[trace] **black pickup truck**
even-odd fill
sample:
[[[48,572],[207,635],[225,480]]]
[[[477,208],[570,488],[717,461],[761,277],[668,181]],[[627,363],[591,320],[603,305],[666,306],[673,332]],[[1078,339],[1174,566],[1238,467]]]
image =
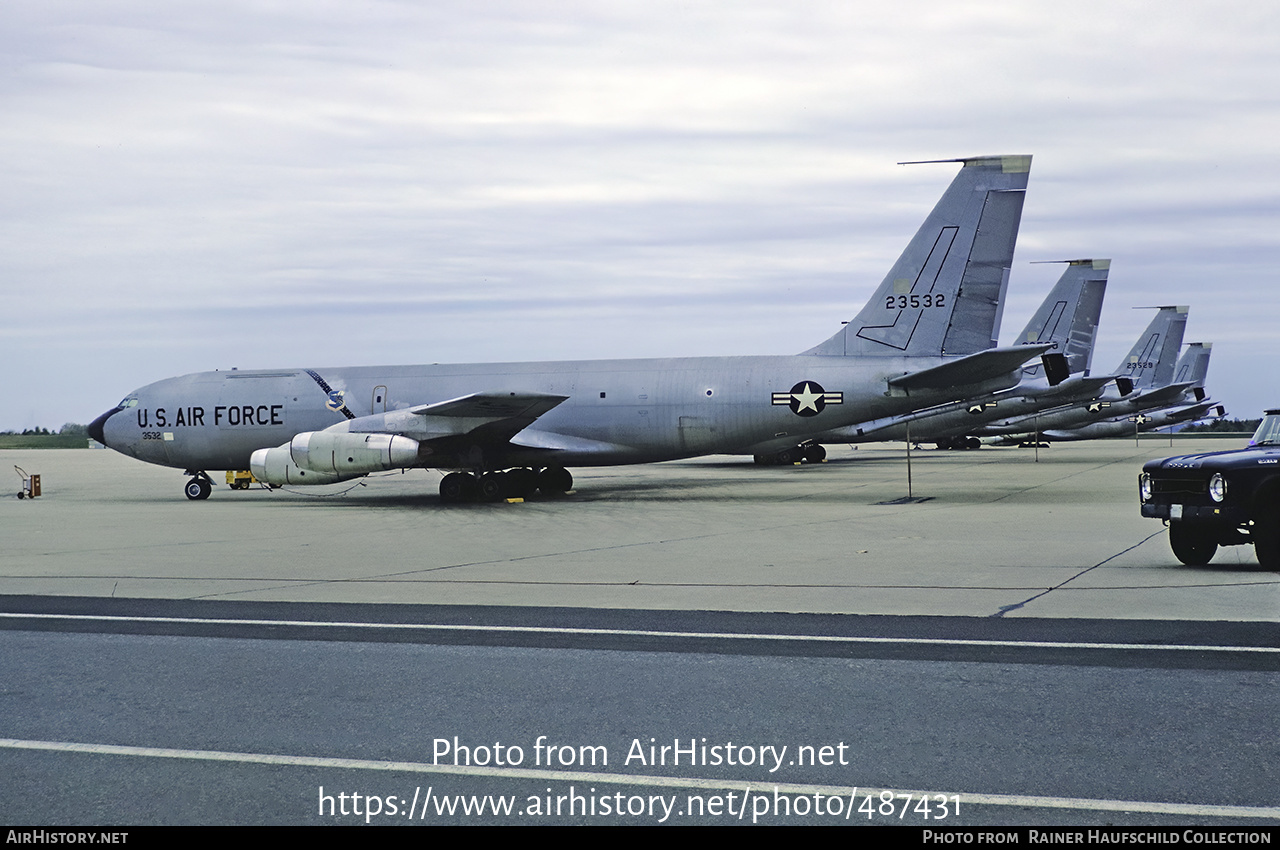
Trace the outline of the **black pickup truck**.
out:
[[[1219,546],[1252,543],[1261,568],[1280,571],[1280,409],[1267,411],[1247,449],[1181,456],[1146,462],[1138,479],[1142,516],[1166,520],[1169,525],[1169,541],[1174,554],[1184,565],[1207,565]]]

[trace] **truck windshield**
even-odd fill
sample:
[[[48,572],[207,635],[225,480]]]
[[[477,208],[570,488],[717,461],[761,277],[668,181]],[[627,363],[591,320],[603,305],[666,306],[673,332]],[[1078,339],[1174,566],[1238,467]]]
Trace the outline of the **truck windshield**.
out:
[[[1250,445],[1280,445],[1280,413],[1268,413],[1262,420],[1251,441]]]

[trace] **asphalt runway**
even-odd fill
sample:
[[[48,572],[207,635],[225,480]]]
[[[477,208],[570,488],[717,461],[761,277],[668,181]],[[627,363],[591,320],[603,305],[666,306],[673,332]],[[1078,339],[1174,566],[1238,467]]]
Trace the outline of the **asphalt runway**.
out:
[[[1222,548],[1209,568],[1186,568],[1172,557],[1162,525],[1139,517],[1135,481],[1143,460],[1175,453],[1235,447],[1233,440],[1152,440],[1063,444],[1039,451],[997,447],[968,452],[913,452],[912,494],[928,502],[881,504],[908,495],[903,446],[836,447],[829,462],[815,466],[755,467],[748,459],[719,457],[635,467],[575,470],[575,490],[568,497],[509,504],[442,506],[436,494],[439,474],[415,470],[314,490],[233,492],[221,484],[205,503],[185,500],[181,472],[140,463],[109,451],[0,452],[0,461],[42,474],[44,494],[39,500],[0,499],[0,594],[332,602],[563,606],[601,608],[1026,617],[1273,621],[1280,615],[1280,575],[1259,571],[1251,547]]]
[[[1273,735],[1280,653],[1276,574],[1258,571],[1250,549],[1223,550],[1208,569],[1184,568],[1170,555],[1162,526],[1137,515],[1136,474],[1145,458],[1233,446],[1221,440],[1090,443],[1032,450],[912,453],[913,504],[883,504],[907,495],[902,446],[835,450],[826,464],[772,469],[724,457],[643,467],[576,471],[570,496],[515,504],[440,506],[434,473],[394,474],[316,494],[217,489],[206,503],[185,500],[182,475],[102,451],[2,452],[0,458],[44,477],[39,500],[0,499],[0,769],[7,778],[0,818],[30,824],[838,823],[930,827],[990,825],[1203,826],[1268,830],[1280,821],[1280,746]],[[636,744],[686,748],[682,762],[635,759]],[[539,740],[568,748],[571,763],[537,763]],[[441,742],[470,747],[475,763],[451,764]],[[521,747],[522,763],[494,764],[496,745]],[[721,759],[690,760],[690,742],[720,748]]]
[[[239,824],[654,824],[1055,825],[1268,827],[1280,821],[1275,795],[1280,769],[1271,723],[1280,706],[1275,624],[1230,624],[1190,647],[1191,632],[1170,623],[879,617],[431,606],[62,599],[5,599],[0,645],[0,766],[7,780],[0,812],[9,822],[36,824],[234,823]]]

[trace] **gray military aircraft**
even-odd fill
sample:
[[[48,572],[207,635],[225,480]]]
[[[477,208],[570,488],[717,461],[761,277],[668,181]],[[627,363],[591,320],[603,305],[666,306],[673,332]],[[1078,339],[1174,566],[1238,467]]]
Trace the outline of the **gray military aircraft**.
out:
[[[1054,441],[1072,441],[1125,436],[1215,416],[1220,418],[1225,415],[1225,408],[1206,396],[1205,386],[1213,343],[1190,342],[1176,364],[1173,383],[1186,388],[1169,406],[1112,418],[1069,430],[1050,430],[1043,432],[1042,438]]]
[[[936,442],[939,448],[978,448],[979,439],[969,435],[986,423],[1078,401],[1095,399],[1114,378],[1088,376],[1110,265],[1107,259],[1066,260],[1067,267],[1016,341],[1018,345],[1049,344],[1052,353],[1024,367],[1019,385],[1004,391],[873,422],[865,422],[816,436],[814,444],[834,444],[910,439],[914,442]],[[757,463],[790,463],[797,459],[818,460],[825,454],[820,445],[811,445],[769,456],[756,454]]]
[[[1189,308],[1185,306],[1162,306],[1113,375],[1115,382],[1101,397],[1087,403],[1077,403],[1010,420],[1001,420],[979,429],[979,435],[1006,437],[1005,442],[1015,442],[1049,430],[1069,430],[1121,416],[1128,416],[1164,407],[1177,401],[1190,386],[1190,382],[1173,383],[1175,368],[1184,333]]]
[[[206,470],[246,471],[268,486],[327,484],[390,469],[425,468],[452,470],[440,482],[441,497],[446,501],[568,491],[573,482],[566,467],[643,463],[725,452],[761,444],[781,447],[833,428],[993,392],[1017,383],[1022,365],[1049,350],[1047,344],[989,349],[1012,259],[1031,158],[1017,155],[946,160],[963,166],[863,310],[828,340],[797,356],[781,356],[214,371],[166,379],[138,389],[89,425],[90,435],[113,449],[148,462],[188,470],[187,498],[207,499],[212,485]]]
[[[1102,423],[1068,432],[1068,439],[1094,439],[1102,437],[1131,436],[1135,430],[1144,433],[1174,426],[1224,418],[1226,414],[1225,406],[1216,402],[1207,400],[1200,403],[1169,408],[1136,415],[1123,421],[1115,421]],[[1049,439],[1061,439],[1052,435]],[[1079,432],[1089,432],[1083,436]],[[1105,432],[1102,426],[1108,426]]]

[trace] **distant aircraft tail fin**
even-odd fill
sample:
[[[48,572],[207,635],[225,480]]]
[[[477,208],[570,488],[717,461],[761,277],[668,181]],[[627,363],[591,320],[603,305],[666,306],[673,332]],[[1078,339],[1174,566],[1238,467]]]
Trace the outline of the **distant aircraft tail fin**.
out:
[[[836,334],[803,354],[844,356],[967,355],[995,346],[1031,161],[1030,155],[1005,155],[946,160],[964,165],[862,311]]]
[[[1020,345],[1046,343],[1053,343],[1054,351],[1065,356],[1070,374],[1089,374],[1094,344],[1109,272],[1110,260],[1104,259],[1067,260],[1067,267],[1015,343]],[[1041,375],[1042,365],[1034,363],[1024,368],[1024,374],[1034,377]]]
[[[1173,382],[1175,366],[1184,334],[1189,307],[1185,306],[1161,306],[1153,319],[1129,353],[1116,369],[1116,373],[1129,377],[1137,389],[1144,390],[1168,385]]]
[[[1208,368],[1212,350],[1212,343],[1196,343],[1189,343],[1178,361],[1175,371],[1174,382],[1192,382],[1195,388],[1202,391],[1206,381]]]

